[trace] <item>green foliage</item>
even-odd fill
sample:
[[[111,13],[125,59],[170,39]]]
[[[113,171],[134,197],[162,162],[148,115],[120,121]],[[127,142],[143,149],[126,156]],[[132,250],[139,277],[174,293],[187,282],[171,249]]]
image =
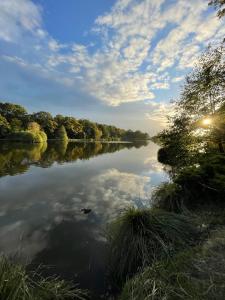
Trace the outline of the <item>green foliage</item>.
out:
[[[35,143],[43,143],[47,141],[47,136],[44,131],[41,131],[40,126],[38,123],[34,122],[30,122],[28,125],[28,129],[25,131],[18,131],[12,132],[9,136],[10,140],[16,141],[16,142]]]
[[[5,117],[0,114],[0,138],[5,138],[8,134],[10,130],[10,126],[8,122]]]
[[[204,243],[202,247],[197,247],[193,249],[180,253],[170,260],[165,260],[159,261],[150,267],[146,268],[145,271],[128,281],[123,290],[120,300],[145,300],[149,299],[154,300],[177,300],[181,299],[188,300],[210,300],[215,299],[220,300],[224,300],[225,287],[224,283],[225,273],[225,256],[224,252],[225,242],[225,230],[221,229],[211,235],[208,241]]]
[[[0,114],[5,117],[8,121],[13,120],[11,119],[16,118],[20,119],[27,115],[27,112],[25,108],[19,105],[10,103],[6,103],[0,102]]]
[[[224,101],[225,88],[224,79],[225,66],[224,61],[225,53],[225,49],[223,45],[216,48],[209,47],[206,52],[201,55],[195,68],[191,74],[187,76],[185,84],[183,88],[181,96],[181,100],[178,104],[179,108],[187,115],[192,115],[192,118],[204,116],[210,114],[210,115],[215,113],[217,107],[221,105]]]
[[[83,128],[79,121],[72,117],[64,117],[60,115],[57,115],[54,120],[55,120],[59,127],[60,126],[64,126],[69,137],[72,139],[84,138],[83,132]]]
[[[146,133],[142,133],[142,132],[138,130],[134,132],[130,130],[129,130],[125,132],[124,135],[124,139],[131,140],[146,140],[150,138],[148,134]]]
[[[208,152],[217,148],[217,152],[224,153],[223,143],[225,135],[225,115],[224,110],[225,88],[224,78],[225,70],[225,48],[222,43],[219,47],[215,48],[209,47],[205,53],[203,53],[191,74],[187,76],[185,83],[182,89],[180,100],[176,104],[176,114],[171,120],[169,128],[158,134],[155,138],[162,147],[159,151],[158,156],[159,161],[172,166],[172,173],[176,174],[180,170],[184,167],[199,163],[202,153]],[[202,121],[207,118],[211,120],[207,126]]]
[[[35,122],[29,122],[27,127],[28,131],[37,132],[39,132],[41,129],[39,124]]]
[[[174,173],[178,169],[182,168],[184,166],[189,165],[197,160],[199,152],[198,151],[199,146],[199,142],[197,138],[192,134],[190,126],[190,117],[178,116],[173,119],[173,123],[171,124],[170,128],[165,130],[158,134],[158,135],[154,138],[158,140],[159,144],[163,146],[158,152],[158,160],[162,163],[167,164],[173,167]]]
[[[200,160],[200,165],[189,167],[182,170],[174,180],[174,182],[181,186],[182,190],[181,194],[185,195],[184,205],[191,208],[201,205],[211,203],[213,202],[216,205],[224,205],[225,193],[225,156],[218,154],[208,154]]]
[[[113,282],[118,284],[119,286],[128,278],[145,267],[151,265],[156,259],[167,258],[171,257],[174,253],[174,252],[187,247],[193,243],[193,240],[196,236],[196,230],[191,224],[189,218],[159,210],[142,210],[131,208],[109,226],[109,238],[110,258],[110,272]]]
[[[163,183],[157,187],[154,191],[152,195],[151,202],[154,207],[157,208],[163,209],[170,212],[174,212],[178,213],[184,211],[185,209],[183,206],[181,195],[182,195],[182,190],[180,186],[178,184],[174,183]]]
[[[199,164],[184,168],[177,173],[173,178],[174,183],[165,183],[158,187],[153,194],[152,198],[152,202],[155,207],[177,212],[186,210],[193,210],[210,205],[217,205],[217,207],[225,207],[225,156],[217,153],[208,153],[199,158]]]
[[[41,111],[42,112],[33,113],[35,114],[31,115],[31,120],[37,122],[41,127],[47,135],[49,139],[54,137],[54,133],[57,127],[57,123],[54,120],[54,119],[50,113]]]
[[[12,262],[4,256],[0,256],[0,299],[9,300],[64,300],[83,300],[87,299],[87,293],[79,289],[71,283],[60,279],[57,277],[50,277],[46,279],[40,275],[37,271],[30,273],[28,273],[22,265],[16,264]]]
[[[64,126],[69,139],[89,139],[98,140],[102,139],[107,140],[145,140],[149,138],[148,134],[137,131],[126,130],[118,128],[114,126],[92,122],[88,120],[77,120],[76,118],[67,116],[57,115],[54,118],[50,113],[42,111],[29,115],[23,107],[21,106],[9,103],[0,103],[0,138],[5,138],[10,133],[24,131],[27,127],[29,131],[36,131],[35,127],[40,126],[41,130],[46,133],[48,139],[58,139],[58,132],[60,127]]]
[[[64,141],[67,141],[68,139],[67,133],[65,128],[63,125],[57,130],[56,139]]]
[[[46,141],[47,143],[47,136],[45,132],[43,131],[39,131],[38,135],[41,137],[41,141],[45,143]]]
[[[22,130],[23,130],[22,123],[22,121],[20,119],[16,118],[12,118],[10,122],[11,131],[14,132],[18,132]]]

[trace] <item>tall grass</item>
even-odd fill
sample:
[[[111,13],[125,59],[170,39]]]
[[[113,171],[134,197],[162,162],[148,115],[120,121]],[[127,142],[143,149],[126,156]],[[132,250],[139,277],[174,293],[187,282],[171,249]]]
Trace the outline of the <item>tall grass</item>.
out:
[[[150,265],[157,259],[172,257],[175,252],[188,246],[193,244],[193,242],[196,237],[196,230],[187,217],[159,210],[151,210],[147,209],[141,210],[133,208],[130,208],[121,216],[109,226],[108,235],[110,250],[110,273],[112,281],[119,286],[128,278],[145,267]]]
[[[167,211],[179,213],[184,211],[185,209],[184,204],[183,206],[182,192],[181,187],[175,183],[165,182],[164,182],[156,188],[153,192],[151,200],[153,207],[163,209]]]
[[[87,299],[87,293],[79,289],[71,283],[60,279],[56,277],[43,278],[38,271],[28,273],[22,265],[12,263],[7,257],[1,255],[0,260],[0,299],[3,300],[71,300],[83,300]]]
[[[203,244],[203,246],[194,248],[190,250],[180,253],[171,260],[167,261],[158,261],[150,267],[146,268],[145,271],[137,275],[126,283],[120,298],[120,300],[176,300],[224,300],[225,290],[225,254],[224,250],[225,244],[225,229],[218,231],[211,236],[208,241]]]

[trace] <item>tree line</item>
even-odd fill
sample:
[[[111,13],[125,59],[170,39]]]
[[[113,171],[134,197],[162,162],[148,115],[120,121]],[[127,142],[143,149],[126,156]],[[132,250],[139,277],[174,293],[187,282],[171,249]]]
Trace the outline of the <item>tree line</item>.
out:
[[[30,114],[29,114],[25,108],[20,105],[6,102],[0,102],[0,138],[21,139],[36,139],[35,141],[50,139],[73,139],[114,140],[144,140],[149,139],[149,135],[138,130],[136,131],[126,130],[110,125],[96,123],[85,119],[77,119],[73,117],[60,115],[53,116],[48,112],[42,111]],[[46,134],[46,137],[43,135]]]

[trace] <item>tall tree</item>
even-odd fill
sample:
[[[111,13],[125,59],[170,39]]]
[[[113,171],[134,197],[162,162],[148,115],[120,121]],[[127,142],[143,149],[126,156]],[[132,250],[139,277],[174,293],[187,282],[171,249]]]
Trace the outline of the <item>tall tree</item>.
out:
[[[27,112],[25,108],[21,106],[16,104],[0,102],[0,114],[6,118],[8,122],[14,118],[22,119],[26,114],[27,116]]]
[[[57,124],[51,114],[47,112],[42,111],[40,112],[34,113],[31,117],[33,121],[37,122],[42,128],[45,132],[47,134],[48,138],[52,138],[54,137],[54,133],[57,127]]]
[[[208,114],[213,115],[223,102],[225,98],[225,82],[224,78],[225,74],[225,48],[223,44],[216,48],[209,47],[205,53],[201,56],[195,68],[191,74],[187,76],[181,96],[181,100],[178,105],[178,109],[187,115],[190,115],[194,118],[198,118],[204,116]]]
[[[0,114],[0,138],[2,138],[6,137],[9,132],[10,128],[10,126],[8,122],[5,117]]]
[[[61,126],[57,129],[56,138],[59,140],[63,141],[67,141],[68,139],[67,133],[65,128],[63,125]]]

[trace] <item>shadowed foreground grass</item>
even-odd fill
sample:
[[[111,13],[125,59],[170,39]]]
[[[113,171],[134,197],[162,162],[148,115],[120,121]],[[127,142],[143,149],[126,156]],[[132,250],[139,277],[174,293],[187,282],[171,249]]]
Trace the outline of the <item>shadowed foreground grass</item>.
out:
[[[176,251],[178,251],[187,247],[193,245],[194,240],[197,240],[197,231],[188,218],[184,216],[166,212],[161,210],[148,210],[150,209],[139,210],[134,208],[130,208],[121,216],[109,226],[109,234],[108,236],[110,248],[110,274],[112,282],[119,287],[129,278],[137,272],[150,265],[156,260],[164,258],[168,259],[174,255]]]
[[[83,291],[79,289],[71,283],[60,279],[56,277],[43,278],[37,271],[28,273],[23,266],[14,263],[4,256],[0,256],[0,299],[3,300],[71,300],[83,300],[87,299],[87,292]]]
[[[225,229],[224,228],[212,232],[208,240],[200,247],[196,247],[190,250],[178,254],[172,259],[168,261],[163,260],[157,262],[140,273],[127,282],[121,295],[120,300],[178,300],[182,299],[189,300],[193,299],[194,300],[224,300],[225,290]]]

